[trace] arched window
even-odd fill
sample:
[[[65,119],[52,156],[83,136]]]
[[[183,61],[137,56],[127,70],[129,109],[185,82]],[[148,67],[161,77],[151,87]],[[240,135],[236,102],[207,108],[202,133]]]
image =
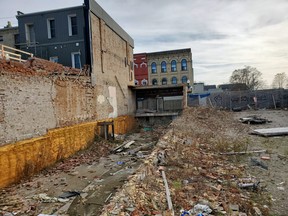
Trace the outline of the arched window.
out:
[[[171,70],[172,72],[176,72],[177,70],[177,64],[176,60],[172,60],[171,63]]]
[[[173,84],[177,84],[177,78],[176,77],[172,77],[171,82]]]
[[[183,71],[187,71],[187,60],[185,59],[184,58],[181,62],[181,70]]]
[[[162,85],[167,85],[167,78],[162,78]]]
[[[136,80],[134,81],[135,85],[138,85],[140,83],[138,82],[140,81]]]
[[[148,81],[145,79],[144,78],[141,82],[141,83],[143,86],[147,85]]]
[[[167,72],[167,68],[166,63],[167,62],[163,61],[161,63],[161,72],[163,73]]]
[[[151,72],[153,73],[157,73],[157,66],[155,62],[154,61],[151,65]]]
[[[138,66],[135,62],[134,64],[134,69],[137,68],[138,68]]]
[[[152,81],[152,85],[158,85],[158,83],[157,79],[153,79]]]
[[[183,76],[182,79],[182,83],[187,83],[187,76]]]

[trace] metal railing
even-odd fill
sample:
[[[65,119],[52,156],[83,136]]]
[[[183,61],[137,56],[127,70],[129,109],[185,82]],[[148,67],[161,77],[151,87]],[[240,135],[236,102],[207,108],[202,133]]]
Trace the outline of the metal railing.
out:
[[[33,57],[33,54],[17,49],[8,46],[2,45],[0,45],[0,58],[9,60],[13,60],[21,62],[27,61],[23,59],[22,60],[22,55],[27,55],[29,57]]]

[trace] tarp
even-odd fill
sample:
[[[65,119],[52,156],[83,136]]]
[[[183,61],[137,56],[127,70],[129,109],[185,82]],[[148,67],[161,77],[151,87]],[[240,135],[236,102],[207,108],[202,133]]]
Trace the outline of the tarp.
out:
[[[200,94],[196,93],[198,94],[194,93],[196,94],[188,94],[189,98],[195,99],[196,98],[200,98],[198,97],[203,98],[210,96],[210,93],[206,93]]]

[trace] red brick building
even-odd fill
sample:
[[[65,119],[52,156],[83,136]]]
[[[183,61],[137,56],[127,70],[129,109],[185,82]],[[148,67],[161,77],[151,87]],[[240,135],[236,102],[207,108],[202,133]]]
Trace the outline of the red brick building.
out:
[[[148,69],[147,58],[147,54],[145,53],[140,53],[138,54],[134,54],[134,69],[135,81],[135,85],[148,85]]]

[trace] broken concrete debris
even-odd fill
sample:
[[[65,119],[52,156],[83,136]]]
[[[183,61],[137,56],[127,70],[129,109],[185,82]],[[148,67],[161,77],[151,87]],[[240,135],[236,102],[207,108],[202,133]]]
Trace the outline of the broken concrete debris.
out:
[[[81,206],[98,206],[97,215],[107,216],[130,215],[155,215],[162,216],[177,215],[239,215],[243,216],[259,214],[268,215],[269,209],[252,198],[256,196],[260,198],[264,196],[264,201],[268,196],[260,189],[260,180],[254,177],[244,178],[242,176],[251,176],[245,173],[247,160],[244,165],[239,163],[233,163],[233,157],[228,157],[220,152],[234,153],[235,157],[246,157],[247,153],[257,153],[261,154],[267,150],[254,150],[248,151],[240,145],[235,147],[232,135],[241,133],[246,126],[232,120],[229,113],[202,108],[184,110],[183,116],[173,122],[165,133],[161,130],[162,136],[151,153],[144,148],[151,149],[156,142],[150,140],[140,144],[135,137],[126,141],[121,145],[134,141],[133,145],[114,155],[99,173],[93,173],[93,179],[87,179],[94,185],[87,192],[87,197],[80,199],[78,195],[70,208],[75,207],[75,212],[80,211]],[[90,194],[97,194],[99,189],[109,184],[106,178],[120,176],[127,171],[132,175],[127,180],[117,179],[125,182],[122,188],[117,187],[116,191],[106,189],[102,195],[102,205],[96,200],[89,200]],[[52,171],[58,173],[65,171],[72,173],[77,170],[68,169],[79,163],[74,157],[66,161],[73,164],[73,166],[63,165],[66,163],[60,163],[62,169]],[[140,159],[144,160],[137,172],[131,168],[132,164]],[[88,176],[78,169],[76,175],[71,177]],[[141,131],[142,135],[148,133],[155,133],[158,128],[154,128],[150,132]],[[86,162],[85,154],[76,158]],[[103,148],[107,154],[114,146],[110,145],[110,148]],[[59,177],[59,182],[67,182],[63,177]],[[166,188],[168,187],[171,203],[168,198]],[[242,144],[241,135],[236,142]],[[274,188],[280,191],[277,187],[285,187],[284,183]],[[165,174],[166,184],[163,179],[163,171]],[[259,156],[255,161],[262,162]],[[49,211],[51,216],[56,212]],[[70,189],[61,191],[74,191]],[[39,213],[47,213],[43,211]]]
[[[254,115],[254,116],[243,117],[239,119],[240,121],[241,122],[245,124],[261,124],[270,123],[272,122],[268,120]]]
[[[237,215],[252,215],[254,211],[250,202],[251,193],[257,193],[257,190],[244,190],[247,184],[251,183],[258,188],[259,182],[245,181],[241,179],[246,166],[231,164],[226,156],[219,155],[219,150],[222,150],[222,146],[214,145],[217,138],[228,145],[224,149],[233,149],[233,152],[243,152],[248,153],[240,148],[236,151],[229,145],[233,145],[229,136],[232,128],[237,131],[237,128],[242,131],[244,130],[238,124],[234,124],[228,113],[224,113],[204,108],[197,109],[188,109],[184,111],[183,116],[178,118],[169,126],[169,130],[158,142],[155,149],[150,156],[147,156],[144,163],[139,170],[123,187],[119,192],[117,192],[108,205],[104,207],[102,216],[111,215],[111,211],[116,215],[173,215],[172,207],[176,216],[178,211],[180,215],[194,215],[198,214],[207,215],[229,215],[232,210],[236,213],[236,209],[231,209],[231,205],[239,204],[237,210]],[[161,179],[164,169],[171,198],[170,203],[165,188],[165,183]],[[125,206],[135,210],[132,212],[128,212]],[[231,125],[229,131],[222,125]],[[267,150],[260,150],[262,154]],[[260,209],[263,207],[256,205]],[[122,199],[126,197],[125,201]]]

